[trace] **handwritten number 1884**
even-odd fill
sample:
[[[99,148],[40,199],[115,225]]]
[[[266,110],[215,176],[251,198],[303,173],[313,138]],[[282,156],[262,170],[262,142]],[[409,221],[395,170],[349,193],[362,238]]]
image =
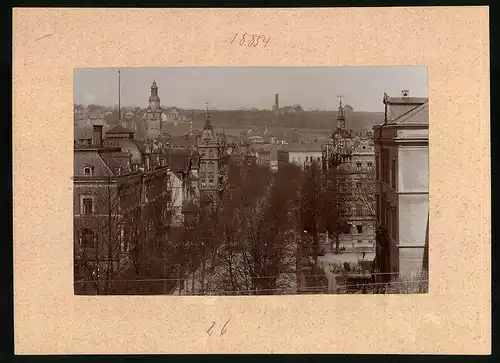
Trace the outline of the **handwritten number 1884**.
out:
[[[245,32],[245,33],[242,34],[236,33],[231,37],[226,40],[226,42],[233,44],[235,41],[241,46],[247,45],[249,47],[256,47],[260,44],[263,44],[263,47],[266,47],[270,40],[270,37],[267,37],[263,35],[253,34],[249,34]]]

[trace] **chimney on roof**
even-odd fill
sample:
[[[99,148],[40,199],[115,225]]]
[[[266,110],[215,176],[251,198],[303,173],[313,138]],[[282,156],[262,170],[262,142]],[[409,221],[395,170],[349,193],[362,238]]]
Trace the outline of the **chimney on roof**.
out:
[[[96,146],[101,146],[102,144],[102,132],[103,126],[101,125],[93,125],[93,144]]]
[[[276,93],[275,96],[275,110],[279,110],[279,94]]]
[[[405,98],[409,97],[409,95],[410,91],[408,90],[402,90],[402,97]]]

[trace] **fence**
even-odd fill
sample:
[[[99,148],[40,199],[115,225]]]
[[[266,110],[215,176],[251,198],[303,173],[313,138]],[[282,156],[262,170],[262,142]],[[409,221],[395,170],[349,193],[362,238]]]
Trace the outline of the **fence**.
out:
[[[82,295],[105,295],[149,295],[216,296],[280,295],[307,294],[343,294],[351,290],[358,290],[364,293],[407,294],[428,292],[428,276],[425,271],[406,276],[400,276],[389,282],[376,282],[376,277],[382,275],[397,275],[397,273],[383,273],[377,272],[356,275],[359,277],[372,280],[369,282],[365,282],[336,284],[336,289],[328,289],[332,286],[320,281],[327,281],[324,274],[314,274],[306,276],[321,283],[310,286],[299,286],[264,289],[240,289],[236,290],[215,288],[198,289],[190,292],[186,291],[189,278],[149,279],[142,279],[97,281],[93,280],[81,281],[75,281],[75,291]],[[258,276],[251,279],[276,279],[281,276]],[[341,275],[334,275],[344,277],[346,282],[352,280],[352,274],[345,273]]]

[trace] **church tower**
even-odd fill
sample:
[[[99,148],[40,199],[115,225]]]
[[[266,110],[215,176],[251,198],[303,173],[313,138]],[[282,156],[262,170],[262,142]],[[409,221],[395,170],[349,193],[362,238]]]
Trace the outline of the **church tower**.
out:
[[[199,179],[200,184],[199,187],[200,192],[208,194],[216,192],[219,188],[219,184],[220,154],[220,147],[219,142],[214,132],[211,122],[209,109],[207,107],[205,124],[203,130],[201,138],[197,146],[198,152],[200,156]]]
[[[161,125],[162,121],[161,114],[162,112],[160,104],[160,99],[158,95],[158,87],[154,79],[151,88],[151,94],[149,98],[149,104],[146,113],[146,129],[147,127],[146,138],[149,139],[155,139],[161,137]]]
[[[338,109],[337,122],[337,128],[342,130],[346,128],[345,116],[344,109],[342,104],[342,100],[340,97],[340,104]]]

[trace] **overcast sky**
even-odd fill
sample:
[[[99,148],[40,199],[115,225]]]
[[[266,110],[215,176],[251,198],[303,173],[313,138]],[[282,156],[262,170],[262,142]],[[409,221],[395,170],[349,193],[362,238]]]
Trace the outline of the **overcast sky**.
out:
[[[270,109],[274,102],[275,93],[279,94],[280,107],[299,103],[304,109],[315,109],[330,110],[338,108],[338,96],[342,94],[345,104],[351,105],[356,111],[383,111],[383,92],[391,96],[400,96],[402,89],[408,89],[413,97],[427,97],[427,67],[184,67],[169,67],[167,68],[121,68],[121,105],[147,107],[153,78],[157,83],[162,106],[201,109],[208,103],[211,108],[226,109],[253,108]],[[89,68],[74,70],[74,102],[80,104],[96,104],[111,106],[118,104],[118,68]]]

